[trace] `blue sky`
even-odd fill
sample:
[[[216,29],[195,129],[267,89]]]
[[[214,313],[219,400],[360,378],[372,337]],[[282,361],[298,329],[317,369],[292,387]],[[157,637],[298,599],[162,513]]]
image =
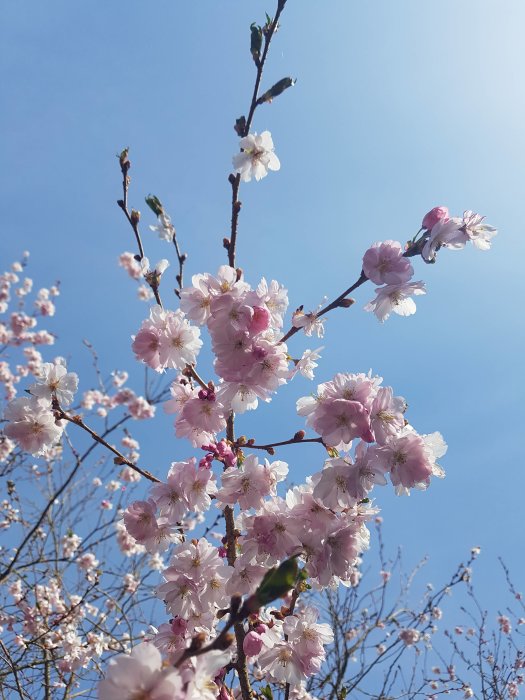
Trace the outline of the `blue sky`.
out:
[[[411,238],[425,211],[444,203],[457,215],[467,208],[482,212],[500,231],[491,251],[442,251],[434,267],[416,261],[416,278],[427,282],[428,296],[418,298],[418,313],[409,319],[391,318],[383,326],[361,308],[372,296],[371,284],[358,291],[354,308],[330,314],[317,381],[325,381],[339,371],[375,371],[409,401],[409,420],[423,433],[441,430],[450,447],[443,464],[448,477],[409,499],[397,499],[388,488],[375,493],[385,519],[386,543],[403,546],[409,563],[429,554],[428,578],[441,579],[476,543],[482,547],[477,586],[486,605],[497,609],[496,555],[505,558],[518,584],[524,579],[523,532],[524,457],[520,433],[523,388],[523,255],[525,48],[522,41],[525,7],[519,0],[376,1],[372,2],[289,0],[265,73],[266,87],[287,74],[298,78],[295,88],[257,112],[254,129],[271,131],[283,168],[260,182],[243,185],[238,263],[254,285],[263,274],[288,286],[291,306],[315,307],[323,297],[333,298],[358,277],[362,253],[376,240]],[[133,166],[130,203],[143,211],[146,252],[155,261],[170,250],[146,230],[149,220],[143,198],[150,192],[157,194],[171,214],[189,258],[185,274],[214,270],[227,261],[220,241],[228,234],[230,193],[227,176],[238,141],[231,125],[248,107],[255,72],[249,52],[249,24],[274,10],[271,2],[108,2],[95,4],[50,0],[4,4],[0,29],[1,75],[5,108],[0,112],[2,259],[6,264],[31,249],[30,273],[41,286],[60,279],[62,288],[56,319],[49,325],[61,337],[55,351],[67,356],[87,389],[94,381],[82,338],[89,338],[98,350],[104,370],[129,369],[138,391],[144,374],[133,360],[129,339],[146,315],[146,306],[135,299],[135,286],[116,265],[118,254],[133,247],[131,232],[114,201],[121,195],[116,152],[128,145]],[[294,412],[295,400],[314,388],[299,378],[261,411],[239,422],[241,431],[262,440],[287,438],[303,425]],[[159,476],[173,459],[191,454],[191,447],[174,442],[167,418],[159,417],[155,441],[141,441],[144,464],[159,464]],[[321,456],[315,444],[281,451],[297,481],[321,467]],[[295,355],[307,344],[296,336],[290,346]]]

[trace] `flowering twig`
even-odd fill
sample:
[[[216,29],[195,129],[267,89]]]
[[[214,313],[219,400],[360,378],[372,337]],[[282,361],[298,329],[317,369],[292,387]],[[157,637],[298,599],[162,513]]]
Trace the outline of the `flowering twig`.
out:
[[[278,0],[278,3],[275,16],[265,32],[264,37],[264,47],[261,57],[257,59],[256,64],[257,69],[255,82],[248,116],[242,127],[237,130],[240,137],[244,137],[248,135],[256,109],[259,104],[258,99],[258,95],[264,67],[267,57],[271,41],[278,27],[279,18],[286,4],[286,0]],[[231,228],[230,239],[224,239],[224,245],[228,254],[228,262],[231,267],[235,267],[235,258],[238,227],[238,219],[240,210],[242,205],[238,197],[241,179],[240,174],[230,174],[228,179],[232,187]]]
[[[317,318],[321,317],[330,311],[336,308],[347,308],[353,304],[354,300],[348,298],[348,295],[364,284],[369,279],[363,270],[361,270],[360,276],[352,285],[319,311],[315,314]],[[403,257],[409,258],[420,254],[427,238],[423,237],[411,243],[403,253]],[[279,342],[286,342],[300,330],[300,327],[292,326],[280,340]]]
[[[125,148],[118,156],[123,179],[122,188],[123,186],[123,198],[116,201],[118,205],[124,213],[134,233],[140,254],[134,258],[140,263],[145,258],[145,254],[139,230],[140,212],[134,209],[128,210],[128,193],[130,180],[129,171],[131,163],[128,157],[129,149]],[[160,296],[157,283],[153,283],[146,277],[145,277],[154,295],[158,305],[162,307],[162,302]]]

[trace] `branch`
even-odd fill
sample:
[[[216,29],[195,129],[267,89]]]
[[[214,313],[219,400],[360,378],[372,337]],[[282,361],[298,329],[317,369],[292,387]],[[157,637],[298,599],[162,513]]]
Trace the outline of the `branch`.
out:
[[[55,399],[53,406],[59,419],[64,419],[78,426],[88,433],[94,440],[116,455],[115,463],[121,465],[125,465],[143,476],[149,480],[156,483],[160,483],[160,480],[148,471],[140,468],[128,459],[119,451],[108,443],[104,438],[100,436],[93,430],[83,422],[82,418],[78,415],[72,416],[68,415],[58,404]]]
[[[238,130],[239,136],[244,137],[248,135],[258,103],[258,94],[265,64],[272,39],[278,27],[279,18],[286,4],[286,0],[278,0],[277,10],[274,18],[265,34],[264,48],[261,58],[256,62],[257,70],[256,77],[249,112],[243,129]],[[228,256],[228,262],[231,267],[235,267],[235,259],[238,229],[238,219],[240,210],[242,205],[238,198],[240,183],[240,175],[230,174],[228,179],[232,187],[231,224],[230,240],[224,238],[224,245],[227,250]]]
[[[140,220],[140,212],[131,208],[131,213],[128,208],[128,193],[130,180],[129,171],[131,163],[128,157],[129,149],[127,148],[122,151],[118,157],[123,178],[122,186],[123,190],[123,199],[116,200],[118,205],[124,213],[134,233],[139,252],[135,259],[141,262],[145,256],[139,229],[138,225]],[[153,284],[146,279],[155,297],[157,304],[162,307],[162,303],[157,284]]]

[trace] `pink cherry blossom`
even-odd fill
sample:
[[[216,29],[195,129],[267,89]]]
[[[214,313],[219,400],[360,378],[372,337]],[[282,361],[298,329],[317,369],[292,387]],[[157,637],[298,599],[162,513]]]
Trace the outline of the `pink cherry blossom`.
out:
[[[399,638],[406,646],[410,646],[417,643],[421,637],[420,632],[416,629],[408,628],[404,628],[399,633]]]
[[[5,409],[4,416],[8,422],[4,429],[4,434],[20,445],[22,449],[36,456],[43,454],[59,440],[63,431],[63,427],[57,423],[49,402],[44,399],[24,397],[20,397],[12,400]]]
[[[363,258],[363,271],[368,278],[376,284],[398,284],[409,281],[413,274],[413,270],[412,266],[407,258],[403,256],[403,249],[400,243],[396,241],[388,240],[387,241],[374,243],[372,247],[367,250]]]
[[[178,670],[168,668],[164,669],[160,652],[153,644],[143,643],[134,647],[130,655],[121,654],[110,659],[108,663],[106,678],[99,683],[98,690],[99,700],[135,700],[139,697],[144,700],[184,700],[185,695],[182,691],[182,682]]]

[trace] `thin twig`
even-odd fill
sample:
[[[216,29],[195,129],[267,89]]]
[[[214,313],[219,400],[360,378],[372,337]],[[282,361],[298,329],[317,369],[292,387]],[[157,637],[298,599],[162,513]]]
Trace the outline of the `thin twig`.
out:
[[[255,82],[250,107],[244,128],[239,135],[242,137],[248,136],[258,103],[258,94],[265,64],[272,39],[277,29],[280,16],[286,4],[286,0],[278,0],[277,10],[273,20],[265,34],[265,38],[263,52],[261,57],[257,64],[257,69]],[[228,179],[232,187],[231,222],[230,241],[225,240],[225,245],[228,255],[228,262],[231,267],[235,267],[235,259],[238,229],[238,219],[241,208],[241,203],[238,197],[240,185],[240,174],[230,174]]]

